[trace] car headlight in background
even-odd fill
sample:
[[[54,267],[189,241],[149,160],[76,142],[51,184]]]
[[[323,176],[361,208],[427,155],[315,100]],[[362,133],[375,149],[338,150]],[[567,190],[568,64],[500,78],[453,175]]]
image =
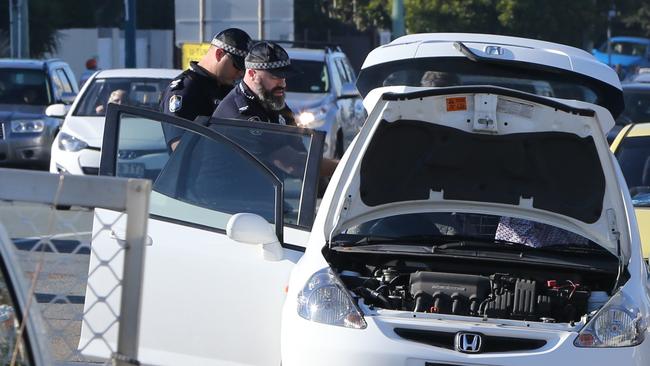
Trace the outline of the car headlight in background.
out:
[[[647,322],[644,315],[634,304],[633,300],[620,291],[610,299],[587,324],[580,332],[574,343],[577,347],[626,347],[639,345],[644,341],[645,333],[647,329]]]
[[[302,111],[298,116],[296,122],[299,127],[310,128],[317,128],[322,126],[325,122],[326,115],[327,111],[323,108],[319,108],[317,109],[311,109]]]
[[[60,132],[58,138],[58,146],[60,150],[71,152],[76,152],[85,148],[89,145],[82,140],[68,134],[64,132]]]
[[[11,122],[11,129],[12,133],[39,133],[44,131],[45,125],[44,120],[15,120]]]
[[[298,295],[298,314],[305,319],[320,323],[357,329],[364,329],[367,325],[361,313],[354,303],[349,292],[343,285],[335,274],[328,267],[315,273],[307,282],[304,288]]]

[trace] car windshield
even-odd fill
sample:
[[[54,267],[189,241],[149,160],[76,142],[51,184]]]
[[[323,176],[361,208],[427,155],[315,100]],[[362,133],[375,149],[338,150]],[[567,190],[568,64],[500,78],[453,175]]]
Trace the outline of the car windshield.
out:
[[[38,105],[43,106],[51,104],[52,99],[49,90],[46,74],[43,70],[25,69],[9,68],[11,69],[0,69],[0,104],[29,105]]]
[[[73,115],[78,116],[104,116],[106,112],[106,107],[108,103],[122,104],[146,108],[154,110],[158,110],[159,102],[162,93],[172,79],[136,78],[98,78],[93,81],[82,95],[78,105]]]
[[[620,100],[620,90],[607,86],[603,82],[572,72],[559,72],[508,65],[483,62],[475,62],[465,58],[453,57],[433,57],[425,58],[407,59],[384,63],[362,69],[357,82],[357,87],[363,96],[367,95],[370,90],[385,86],[442,87],[472,85],[491,85],[504,87],[539,95],[578,100],[601,105],[615,111]]]
[[[617,119],[617,123],[622,124],[641,122],[646,122],[650,121],[650,87],[644,90],[628,88],[623,88],[624,96],[625,108],[621,116]]]
[[[520,247],[518,244],[533,248],[575,249],[584,248],[599,248],[596,244],[577,234],[550,225],[523,219],[501,216],[471,213],[441,212],[437,213],[421,213],[397,215],[369,221],[352,227],[333,238],[333,244],[347,246],[381,244],[389,244],[408,245],[415,244],[440,247],[458,241],[473,241],[497,245],[502,244],[510,244]]]
[[[629,137],[623,139],[615,154],[627,183],[634,206],[639,207],[650,207],[650,136],[639,136],[637,137]]]
[[[612,54],[622,55],[637,56],[645,56],[646,52],[647,45],[645,44],[632,42],[621,41],[616,42],[611,42],[611,50]],[[604,53],[608,52],[607,43],[605,43],[601,46],[600,51]]]
[[[287,92],[306,93],[327,93],[330,89],[328,72],[326,65],[323,61],[311,61],[294,59],[290,62],[301,72],[301,74],[290,79],[287,83]]]

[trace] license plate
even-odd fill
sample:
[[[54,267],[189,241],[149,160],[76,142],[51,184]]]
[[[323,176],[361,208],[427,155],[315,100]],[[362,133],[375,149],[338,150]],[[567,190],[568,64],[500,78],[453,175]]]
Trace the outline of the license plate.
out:
[[[143,163],[117,163],[117,175],[122,177],[126,177],[141,178],[145,176],[145,167]]]

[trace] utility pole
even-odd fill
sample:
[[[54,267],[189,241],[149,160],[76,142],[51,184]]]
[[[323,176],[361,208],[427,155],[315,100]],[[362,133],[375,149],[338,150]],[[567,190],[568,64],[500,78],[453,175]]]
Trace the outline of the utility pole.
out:
[[[125,68],[136,68],[136,30],[137,26],[136,21],[136,6],[137,0],[124,0],[125,14]]]
[[[391,13],[392,23],[392,38],[395,39],[406,34],[405,32],[404,15],[404,9],[403,0],[393,0],[392,15]]]
[[[199,43],[200,43],[204,42],[205,38],[205,0],[199,0]]]
[[[264,31],[264,21],[265,13],[264,4],[264,0],[258,0],[258,36],[259,40],[263,40],[265,38]]]
[[[9,3],[10,27],[10,54],[12,58],[30,58],[29,39],[29,35],[28,4],[28,0],[10,0]]]
[[[611,43],[611,25],[612,21],[617,14],[615,5],[613,3],[611,8],[608,12],[607,23],[607,46],[608,60],[608,64],[611,68],[612,64],[611,58],[612,54]]]

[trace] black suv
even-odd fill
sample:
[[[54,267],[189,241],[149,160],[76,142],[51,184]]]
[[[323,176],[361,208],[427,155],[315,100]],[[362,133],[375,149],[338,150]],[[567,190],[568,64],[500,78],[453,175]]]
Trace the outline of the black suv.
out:
[[[0,166],[32,168],[45,168],[49,166],[51,145],[70,105],[78,92],[77,82],[68,64],[58,59],[44,60],[10,59],[0,59]]]

